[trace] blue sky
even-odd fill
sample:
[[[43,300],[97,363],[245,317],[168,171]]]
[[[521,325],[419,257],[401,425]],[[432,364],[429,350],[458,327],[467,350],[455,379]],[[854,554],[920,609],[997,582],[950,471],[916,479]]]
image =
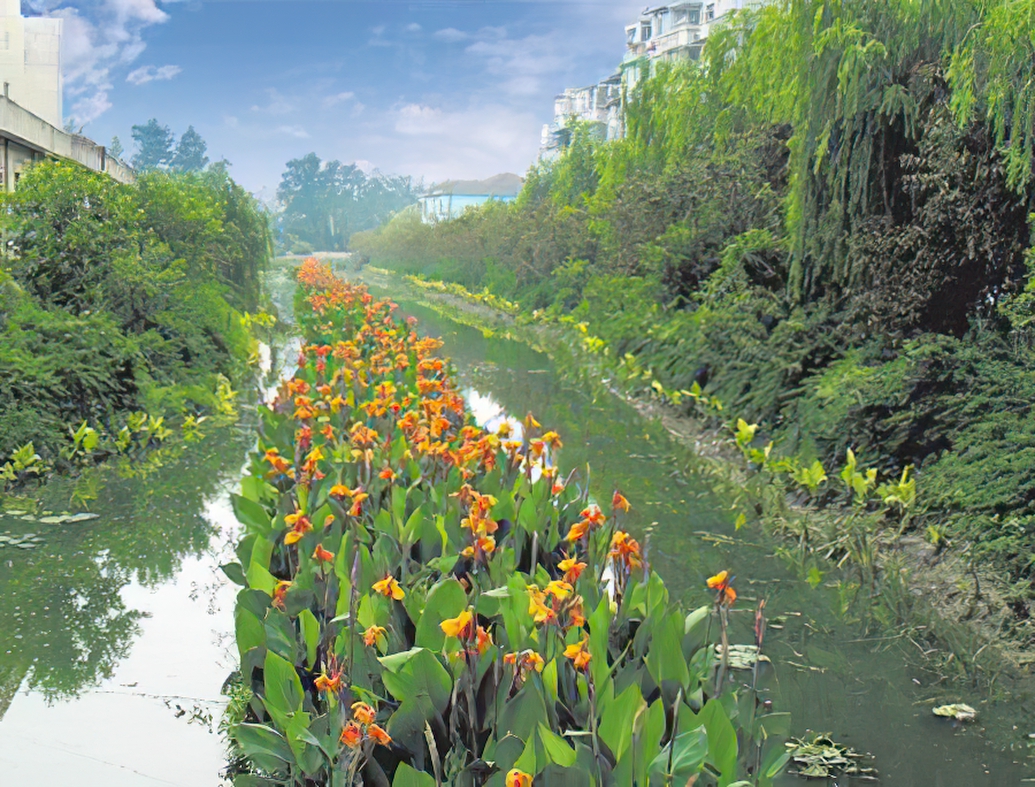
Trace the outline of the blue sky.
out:
[[[434,181],[452,177],[481,178],[503,171],[523,172],[535,157],[542,125],[552,119],[552,97],[565,87],[592,83],[611,72],[623,56],[623,25],[635,18],[643,0],[524,1],[425,0],[421,2],[344,0],[242,0],[162,2],[155,0],[23,0],[26,10],[65,17],[65,114],[85,126],[84,133],[103,144],[116,134],[131,151],[130,127],[155,117],[179,135],[191,123],[208,143],[210,156],[229,159],[234,176],[250,190],[273,194],[286,160],[314,151],[322,158],[365,162],[391,174],[408,174]]]

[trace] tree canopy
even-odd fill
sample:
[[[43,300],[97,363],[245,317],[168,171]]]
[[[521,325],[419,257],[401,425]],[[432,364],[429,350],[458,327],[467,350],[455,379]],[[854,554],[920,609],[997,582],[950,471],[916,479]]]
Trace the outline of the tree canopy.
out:
[[[400,210],[416,201],[418,189],[411,178],[386,176],[378,172],[368,175],[357,164],[345,164],[336,160],[324,162],[313,152],[301,158],[288,161],[277,194],[283,206],[282,220],[285,246],[300,246],[302,250],[345,250],[352,234],[378,226]]]

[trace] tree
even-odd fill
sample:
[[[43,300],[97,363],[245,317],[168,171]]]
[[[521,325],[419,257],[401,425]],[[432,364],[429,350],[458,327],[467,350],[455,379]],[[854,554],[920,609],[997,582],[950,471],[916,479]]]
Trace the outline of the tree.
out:
[[[156,119],[152,118],[146,125],[133,125],[132,134],[137,146],[137,151],[132,160],[132,164],[136,169],[144,171],[168,168],[173,158],[173,149],[174,137],[168,126],[161,126]]]
[[[171,168],[177,171],[186,172],[198,172],[204,169],[208,164],[209,160],[206,154],[207,144],[191,124],[181,137],[171,161]]]
[[[113,137],[108,147],[108,155],[115,158],[121,158],[124,152],[124,149],[117,135]]]
[[[325,250],[344,250],[352,233],[377,227],[393,213],[416,201],[416,190],[409,177],[388,177],[376,172],[368,177],[358,166],[337,161],[322,162],[314,152],[302,158],[288,161],[278,191],[278,198],[284,203],[283,224],[285,233],[308,245]]]

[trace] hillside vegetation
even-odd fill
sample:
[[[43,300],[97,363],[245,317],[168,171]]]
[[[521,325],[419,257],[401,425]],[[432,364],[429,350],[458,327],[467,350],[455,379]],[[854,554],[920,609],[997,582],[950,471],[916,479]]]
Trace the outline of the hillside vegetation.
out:
[[[698,384],[737,415],[762,423],[781,453],[840,467],[848,448],[889,478],[915,466],[921,497],[909,525],[940,544],[952,543],[1009,576],[1007,595],[1019,625],[1029,617],[1032,543],[1035,539],[1035,367],[1031,226],[1035,132],[1035,84],[1031,80],[1035,2],[1018,0],[852,3],[833,0],[794,0],[744,14],[709,39],[701,62],[660,66],[627,96],[626,138],[603,144],[586,127],[577,127],[563,156],[534,165],[516,204],[490,204],[434,227],[405,212],[379,230],[353,236],[352,246],[382,266],[455,282],[581,321],[615,353],[674,391]]]
[[[197,414],[217,407],[231,380],[238,375],[254,345],[245,312],[256,309],[260,298],[259,272],[270,254],[268,222],[254,200],[219,167],[197,174],[150,173],[127,186],[68,162],[43,162],[26,171],[15,193],[3,196],[2,225],[6,242],[0,275],[0,459],[30,441],[48,464],[83,421],[100,434],[116,435],[134,411],[157,415]]]

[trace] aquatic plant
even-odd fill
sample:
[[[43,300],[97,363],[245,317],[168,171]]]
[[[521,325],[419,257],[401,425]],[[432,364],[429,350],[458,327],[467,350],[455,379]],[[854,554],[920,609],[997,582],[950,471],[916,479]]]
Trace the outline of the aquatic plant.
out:
[[[239,785],[352,784],[418,785],[459,784],[524,785],[561,777],[575,784],[734,784],[751,769],[752,783],[769,784],[788,759],[782,746],[748,745],[772,738],[787,720],[784,714],[761,712],[757,694],[731,680],[716,659],[708,622],[717,614],[727,652],[726,615],[736,596],[726,572],[711,578],[717,603],[685,614],[673,605],[643,546],[622,527],[630,501],[615,489],[607,510],[591,498],[584,476],[560,471],[561,436],[528,417],[487,430],[472,423],[436,339],[421,336],[385,302],[333,276],[328,268],[308,260],[298,271],[297,319],[305,338],[296,371],[262,413],[258,450],[233,506],[245,530],[227,575],[242,585],[234,613],[243,680],[253,692],[244,718],[230,730],[253,772],[238,776]]]

